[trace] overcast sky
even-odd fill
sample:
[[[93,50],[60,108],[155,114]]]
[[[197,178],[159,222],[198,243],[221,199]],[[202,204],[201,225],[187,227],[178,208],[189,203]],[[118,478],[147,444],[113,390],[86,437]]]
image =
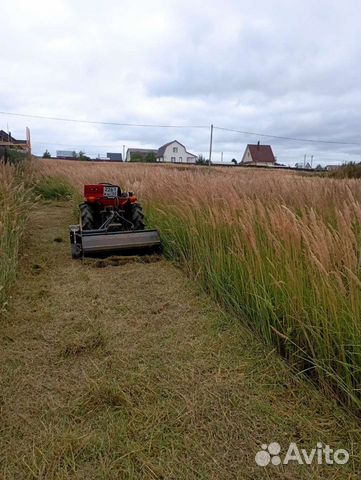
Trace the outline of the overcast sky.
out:
[[[361,31],[360,27],[361,5],[359,0],[225,0],[219,1],[177,0],[61,0],[14,0],[1,3],[0,111],[108,122],[177,125],[215,125],[232,129],[291,137],[359,143],[361,124]],[[209,129],[143,128],[82,124],[0,115],[0,129],[9,129],[16,138],[23,138],[26,124],[31,128],[34,153],[39,154],[47,148],[53,153],[58,149],[83,150],[92,155],[103,155],[108,151],[121,152],[124,147],[157,147],[176,138],[194,153],[208,155]],[[220,159],[220,152],[224,151],[224,160],[241,159],[246,143],[270,143],[279,162],[292,164],[303,159],[304,154],[313,155],[315,164],[359,160],[360,146],[287,141],[216,130],[214,134],[214,160]]]

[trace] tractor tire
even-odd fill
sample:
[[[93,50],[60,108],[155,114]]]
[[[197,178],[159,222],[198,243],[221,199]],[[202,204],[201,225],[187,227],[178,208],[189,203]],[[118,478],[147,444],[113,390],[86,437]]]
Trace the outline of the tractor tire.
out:
[[[93,213],[91,209],[87,203],[84,203],[80,205],[80,222],[82,230],[90,230],[94,229],[94,220]]]
[[[131,205],[130,216],[130,220],[133,224],[134,226],[134,230],[144,230],[145,228],[144,217],[143,210],[141,205],[137,203]]]

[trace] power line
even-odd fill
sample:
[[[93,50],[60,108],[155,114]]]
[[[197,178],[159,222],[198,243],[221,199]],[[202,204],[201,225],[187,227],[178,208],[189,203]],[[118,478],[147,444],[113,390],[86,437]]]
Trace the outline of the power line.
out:
[[[247,135],[253,135],[263,137],[273,138],[277,139],[297,141],[304,142],[321,143],[330,144],[355,145],[359,146],[361,144],[352,142],[334,141],[330,141],[319,139],[309,139],[289,137],[283,136],[279,136],[268,134],[263,134],[255,132],[242,131],[238,130],[220,127],[214,126],[215,129],[225,131],[233,132],[242,134]]]
[[[38,140],[40,141],[32,141],[31,143],[35,145],[55,146],[74,147],[83,147],[87,148],[91,147],[102,148],[112,148],[117,147],[116,142],[112,145],[97,145],[85,143],[81,144],[74,144],[70,143],[66,144],[60,143],[54,143]]]
[[[144,124],[122,123],[115,122],[95,121],[75,119],[27,114],[0,111],[0,114],[7,115],[30,118],[77,123],[93,124],[117,126],[136,127],[159,128],[186,128],[209,129],[209,125],[172,125],[150,124]],[[256,132],[244,131],[222,127],[214,126],[214,129],[222,131],[227,131],[241,134],[285,140],[304,142],[330,144],[351,145],[355,145],[359,146],[361,144],[354,142],[332,141],[321,139],[310,139],[281,136]]]
[[[148,124],[143,124],[121,123],[115,122],[95,121],[75,119],[64,118],[47,116],[7,112],[0,111],[0,114],[22,117],[57,121],[77,123],[93,124],[106,125],[116,126],[139,127],[162,128],[201,128],[199,129],[209,128],[209,125],[170,125]]]

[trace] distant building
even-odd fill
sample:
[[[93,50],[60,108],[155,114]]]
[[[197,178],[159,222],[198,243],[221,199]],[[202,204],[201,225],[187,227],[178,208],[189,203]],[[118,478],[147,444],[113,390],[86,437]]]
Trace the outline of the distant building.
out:
[[[110,161],[118,161],[122,162],[123,161],[121,153],[107,153],[106,156]]]
[[[98,154],[98,156],[94,158],[89,159],[92,161],[105,161],[103,162],[109,161],[108,157],[100,156],[100,154]]]
[[[156,156],[158,162],[183,163],[196,164],[197,156],[187,151],[185,146],[176,140],[174,140],[164,145],[158,149]]]
[[[257,144],[248,144],[245,150],[243,157],[242,156],[241,164],[245,165],[264,166],[274,166],[276,162],[272,149],[270,145],[261,145],[259,141]]]
[[[325,169],[328,171],[336,170],[342,166],[340,164],[336,165],[334,164],[332,165],[326,165]]]
[[[128,148],[126,155],[126,160],[127,162],[134,161],[147,161],[147,157],[151,155],[153,155],[155,159],[157,153],[157,149],[152,149],[132,148]]]
[[[59,159],[63,159],[72,160],[76,158],[76,153],[73,151],[61,150],[57,150],[56,153],[56,158]]]
[[[295,168],[302,169],[312,169],[312,167],[308,161],[305,165],[303,162],[299,162],[295,164]]]

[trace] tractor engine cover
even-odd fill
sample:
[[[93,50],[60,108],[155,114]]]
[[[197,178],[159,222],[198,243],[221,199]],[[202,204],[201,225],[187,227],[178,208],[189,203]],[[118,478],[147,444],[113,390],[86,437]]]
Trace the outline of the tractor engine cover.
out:
[[[84,185],[84,197],[87,202],[92,203],[99,203],[105,206],[111,206],[115,204],[117,199],[122,196],[126,198],[128,197],[128,194],[122,194],[120,187],[115,185],[107,184],[96,184],[92,185]]]

